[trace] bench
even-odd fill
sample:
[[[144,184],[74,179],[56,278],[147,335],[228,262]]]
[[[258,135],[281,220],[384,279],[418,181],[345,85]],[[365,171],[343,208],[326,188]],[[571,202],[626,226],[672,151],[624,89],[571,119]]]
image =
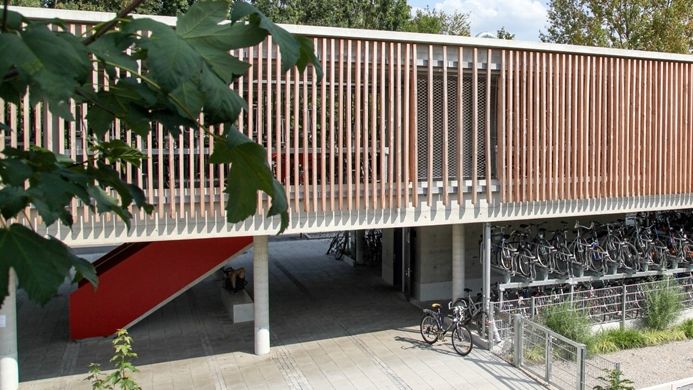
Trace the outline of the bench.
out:
[[[245,289],[236,292],[232,292],[223,287],[221,289],[221,296],[222,302],[231,320],[235,323],[254,321],[254,304],[252,299]]]

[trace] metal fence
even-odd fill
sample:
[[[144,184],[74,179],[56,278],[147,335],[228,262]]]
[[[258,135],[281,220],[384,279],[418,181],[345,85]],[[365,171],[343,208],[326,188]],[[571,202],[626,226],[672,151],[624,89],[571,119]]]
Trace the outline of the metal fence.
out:
[[[538,318],[549,308],[569,302],[577,309],[587,313],[592,323],[599,324],[619,322],[624,326],[627,320],[642,319],[645,314],[646,291],[656,290],[664,286],[673,287],[681,296],[681,301],[684,309],[693,309],[693,274],[684,277],[667,279],[663,281],[659,281],[583,290],[560,294],[556,294],[496,302],[492,302],[494,320],[501,339],[506,339],[511,326],[510,319],[516,313],[528,318]]]
[[[537,379],[553,388],[562,389],[590,389],[597,385],[605,385],[606,381],[602,379],[608,371],[619,368],[618,364],[596,355],[588,360],[585,345],[569,339],[529,319],[517,314],[512,319],[512,353],[507,355],[515,366],[522,368]]]

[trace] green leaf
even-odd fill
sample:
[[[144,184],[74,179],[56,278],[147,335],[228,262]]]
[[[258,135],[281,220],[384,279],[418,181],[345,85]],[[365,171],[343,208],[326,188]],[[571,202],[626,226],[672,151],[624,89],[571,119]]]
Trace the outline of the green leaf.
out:
[[[234,91],[229,89],[227,85],[224,83],[210,71],[205,68],[202,74],[201,81],[201,85],[205,95],[205,112],[207,115],[207,124],[215,124],[225,122],[235,122],[242,109],[246,109],[246,102]]]
[[[132,71],[137,71],[138,67],[135,60],[125,52],[133,43],[132,37],[128,34],[117,31],[112,31],[103,35],[89,46],[89,50],[101,60]]]
[[[140,39],[139,45],[147,51],[147,63],[151,77],[158,82],[165,91],[173,91],[180,84],[187,80],[190,75],[199,74],[203,63],[202,59],[190,45],[178,36],[174,30],[168,26],[150,19],[137,19],[126,25],[125,32],[135,32],[139,30],[152,31],[152,36],[146,39]]]
[[[0,160],[0,177],[4,183],[16,186],[22,186],[25,182],[33,173],[33,169],[25,162],[16,158],[8,158]],[[7,147],[3,152],[8,156],[16,149]]]
[[[3,27],[2,20],[2,13],[0,13],[0,30],[20,30],[22,23],[26,19],[19,13],[3,8],[2,12],[6,13],[6,19],[7,23]]]
[[[130,222],[131,214],[126,208],[121,206],[116,198],[113,197],[108,194],[101,188],[97,186],[91,186],[88,190],[89,194],[93,197],[96,203],[97,211],[101,213],[106,212],[113,212],[122,218],[129,230],[130,226]]]
[[[29,205],[30,199],[23,187],[8,186],[10,187],[5,187],[0,190],[0,212],[6,220],[15,216],[26,207]]]
[[[280,47],[281,53],[282,71],[286,72],[295,65],[302,71],[308,63],[314,64],[319,78],[322,78],[322,69],[314,53],[312,41],[304,37],[296,37],[274,23],[256,8],[252,5],[242,0],[236,0],[231,13],[231,19],[235,22],[247,17],[250,24],[254,24],[267,31],[272,37],[275,43]]]
[[[125,163],[130,163],[136,167],[140,167],[142,160],[146,158],[146,155],[139,150],[132,147],[122,140],[118,139],[99,143],[93,146],[97,150],[107,159],[112,162],[118,161]]]
[[[6,270],[10,267],[14,269],[18,278],[19,286],[24,289],[31,300],[44,304],[53,296],[68,274],[70,269],[77,264],[83,269],[84,261],[71,253],[69,249],[60,241],[52,237],[45,238],[24,226],[16,223],[7,228],[0,228],[0,273],[7,274]],[[7,295],[7,283],[5,278],[0,276],[0,293],[3,297]]]
[[[288,226],[288,206],[283,188],[274,178],[266,159],[266,150],[260,145],[253,142],[235,128],[230,128],[225,137],[216,137],[214,151],[209,160],[214,163],[232,163],[228,176],[225,191],[228,195],[227,212],[227,220],[231,223],[239,222],[253,215],[257,208],[257,191],[263,191],[272,197],[272,206],[267,216],[281,214],[281,232]]]
[[[86,117],[89,129],[94,132],[97,137],[103,137],[106,132],[111,129],[115,116],[113,112],[108,111],[104,109],[99,105],[90,105]]]

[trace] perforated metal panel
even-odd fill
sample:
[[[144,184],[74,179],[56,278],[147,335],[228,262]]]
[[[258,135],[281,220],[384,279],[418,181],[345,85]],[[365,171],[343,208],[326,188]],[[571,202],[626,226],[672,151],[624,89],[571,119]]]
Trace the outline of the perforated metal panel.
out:
[[[458,178],[457,165],[458,147],[457,142],[458,136],[462,134],[463,154],[463,179],[471,179],[472,165],[472,76],[465,76],[463,82],[463,128],[461,132],[458,128],[458,77],[448,75],[448,167],[449,179],[453,180]],[[428,129],[429,125],[428,108],[428,79],[426,74],[421,74],[417,80],[418,127],[417,131],[418,139],[418,177],[421,181],[426,179],[429,165],[428,156]],[[436,74],[433,78],[433,137],[433,172],[433,180],[443,180],[443,127],[444,115],[443,92],[443,79],[442,74]],[[478,159],[477,163],[478,178],[483,179],[486,173],[486,148],[485,139],[486,117],[485,113],[486,103],[486,84],[485,75],[480,73],[478,83]],[[492,145],[495,145],[496,91],[494,79],[491,90],[491,125]]]

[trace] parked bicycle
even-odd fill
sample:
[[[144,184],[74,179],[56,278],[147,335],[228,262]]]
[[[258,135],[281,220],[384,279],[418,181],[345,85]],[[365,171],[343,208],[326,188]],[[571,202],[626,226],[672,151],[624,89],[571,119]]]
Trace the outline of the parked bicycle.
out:
[[[464,324],[463,317],[464,309],[461,305],[462,299],[458,299],[457,301],[448,303],[448,310],[453,313],[445,315],[441,313],[441,305],[437,303],[432,304],[431,309],[424,309],[422,319],[420,325],[420,332],[422,337],[425,342],[431,345],[438,341],[444,342],[447,333],[452,332],[451,336],[453,349],[462,356],[468,355],[473,350],[473,345],[471,332],[468,327]]]

